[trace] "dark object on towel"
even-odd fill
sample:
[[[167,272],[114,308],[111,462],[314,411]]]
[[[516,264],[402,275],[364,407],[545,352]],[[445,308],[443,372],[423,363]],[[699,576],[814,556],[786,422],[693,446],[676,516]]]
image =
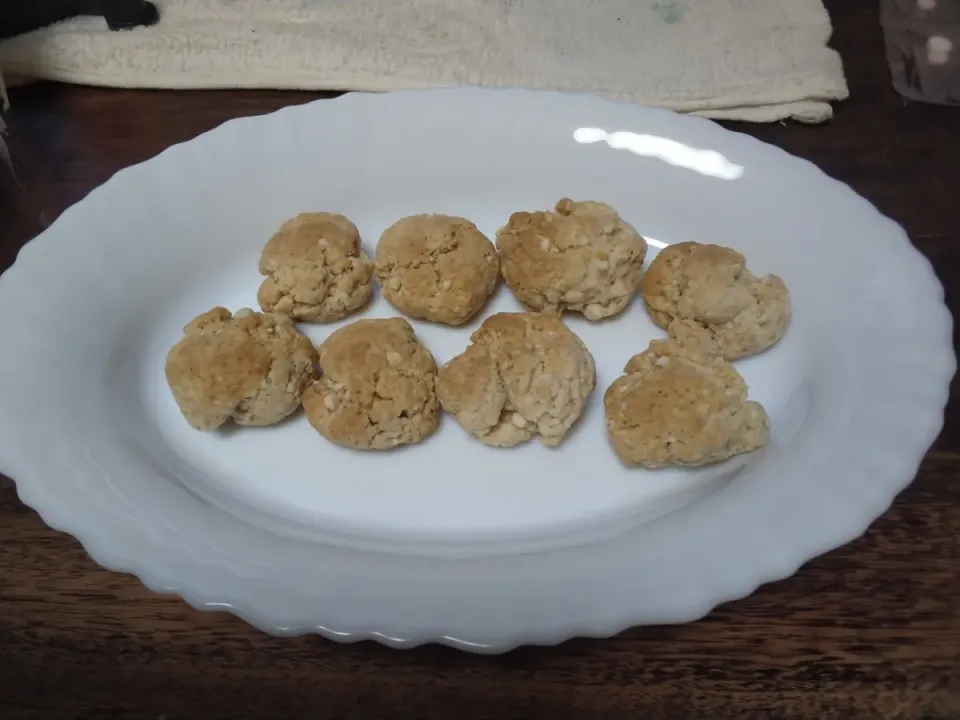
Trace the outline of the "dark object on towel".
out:
[[[156,6],[146,0],[0,0],[0,38],[5,38],[35,30],[65,19],[82,15],[95,15],[104,17],[111,30],[118,30],[153,24],[158,21],[159,15]]]

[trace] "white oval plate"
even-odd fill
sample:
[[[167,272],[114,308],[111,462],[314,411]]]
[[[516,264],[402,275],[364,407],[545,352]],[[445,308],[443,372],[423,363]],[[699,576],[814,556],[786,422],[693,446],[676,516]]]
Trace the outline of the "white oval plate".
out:
[[[52,526],[74,534],[101,565],[134,573],[154,590],[180,594],[195,607],[229,609],[270,633],[317,632],[340,641],[373,638],[397,647],[432,641],[488,653],[527,643],[556,643],[577,635],[607,636],[632,625],[692,620],[860,534],[910,481],[939,428],[954,367],[950,319],[932,269],[899,228],[853,192],[802,160],[705,120],[578,95],[459,89],[342,97],[235,121],[118,174],[29,244],[0,282],[0,468],[16,480],[20,496]],[[609,202],[657,247],[687,239],[740,248],[755,272],[781,274],[792,292],[795,322],[775,349],[737,365],[773,419],[772,443],[763,451],[711,469],[654,473],[622,468],[606,443],[599,398],[630,356],[659,334],[638,301],[621,318],[595,325],[569,319],[598,359],[598,389],[583,420],[560,450],[530,444],[510,451],[488,450],[448,420],[425,444],[386,454],[348,452],[323,441],[300,416],[273,428],[196,433],[181,419],[163,382],[162,359],[188,319],[218,303],[235,309],[255,302],[258,250],[283,220],[303,210],[333,210],[355,219],[370,254],[382,229],[403,215],[428,211],[465,215],[491,235],[514,210],[546,208],[562,196]],[[471,329],[415,325],[440,362],[463,350]],[[484,313],[518,307],[503,288]],[[394,315],[381,299],[364,316]],[[316,342],[335,328],[304,327]]]

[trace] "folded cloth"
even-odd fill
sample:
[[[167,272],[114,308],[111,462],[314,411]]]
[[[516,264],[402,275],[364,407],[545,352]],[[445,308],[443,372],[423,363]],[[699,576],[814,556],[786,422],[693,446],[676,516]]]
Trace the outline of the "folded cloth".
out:
[[[790,117],[816,123],[832,116],[828,101],[846,98],[848,93],[839,56],[826,46],[832,26],[821,0],[155,0],[162,18],[157,26],[111,33],[102,18],[75,19],[0,43],[0,70],[8,79],[48,79],[81,84],[134,88],[254,88],[383,91],[398,89],[474,85],[583,92],[719,118],[772,121]]]

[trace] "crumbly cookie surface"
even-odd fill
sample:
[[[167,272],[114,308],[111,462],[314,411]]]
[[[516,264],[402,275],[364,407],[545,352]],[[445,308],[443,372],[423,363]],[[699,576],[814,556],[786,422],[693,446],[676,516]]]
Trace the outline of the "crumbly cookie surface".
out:
[[[502,276],[519,301],[529,310],[557,313],[567,310],[582,313],[588,320],[595,321],[618,314],[625,309],[640,286],[643,262],[647,247],[646,241],[609,206],[602,203],[561,199],[553,212],[519,212],[512,215],[506,225],[497,232],[497,245],[500,251]]]
[[[165,366],[166,378],[182,414],[194,428],[211,431],[231,419],[239,425],[265,426],[278,422],[296,410],[303,390],[315,377],[316,352],[309,340],[298,332],[292,321],[287,316],[263,314],[245,308],[232,315],[226,308],[216,307],[192,320],[184,329],[184,336],[168,353]]]
[[[684,331],[705,332],[716,342],[727,361],[761,352],[782,339],[790,323],[791,305],[788,291],[782,280],[774,274],[758,278],[747,269],[744,256],[733,249],[714,245],[686,242],[668,246],[653,260],[643,280],[642,296],[653,320],[673,337]]]
[[[594,359],[583,342],[556,316],[527,313],[500,313],[487,318],[474,334],[466,351],[441,367],[437,379],[437,394],[444,409],[451,414],[463,428],[490,446],[508,447],[523,443],[537,434],[545,445],[558,446],[582,413],[596,382]]]
[[[301,321],[324,323],[342,319],[365,304],[371,295],[373,264],[361,249],[359,232],[354,224],[342,215],[324,212],[302,214],[284,223],[264,247],[259,263],[259,272],[266,276],[257,293],[258,303],[264,311],[281,313]]]
[[[707,335],[686,335],[682,340],[656,340],[644,351],[629,360],[622,375],[605,391],[604,402],[607,427],[612,446],[623,463],[654,469],[672,465],[699,466],[719,462],[737,454],[753,451],[765,445],[768,439],[769,422],[762,404],[747,400],[747,387],[736,369],[722,358],[716,345]]]
[[[408,316],[451,325],[461,325],[477,313],[495,289],[499,275],[499,258],[493,243],[477,229],[474,224],[464,218],[434,214],[405,217],[386,230],[379,239],[375,259],[375,272],[385,298],[395,307]]]
[[[303,394],[302,402],[310,422],[324,437],[344,447],[367,450],[382,450],[422,441],[434,431],[438,424],[438,404],[434,386],[437,368],[433,356],[418,339],[409,323],[399,318],[357,321],[334,332],[319,347],[320,376]]]

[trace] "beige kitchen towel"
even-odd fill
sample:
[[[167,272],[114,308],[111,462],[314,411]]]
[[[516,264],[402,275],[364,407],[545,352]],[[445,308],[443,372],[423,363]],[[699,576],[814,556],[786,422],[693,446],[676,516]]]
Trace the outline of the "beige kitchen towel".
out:
[[[81,84],[134,88],[257,88],[384,91],[399,89],[475,85],[583,92],[720,118],[768,121],[791,117],[812,123],[831,117],[830,101],[848,96],[839,55],[827,47],[832,25],[821,0],[155,0],[162,18],[156,27],[111,33],[101,18],[77,19],[0,43],[0,70],[9,80],[48,79]]]

